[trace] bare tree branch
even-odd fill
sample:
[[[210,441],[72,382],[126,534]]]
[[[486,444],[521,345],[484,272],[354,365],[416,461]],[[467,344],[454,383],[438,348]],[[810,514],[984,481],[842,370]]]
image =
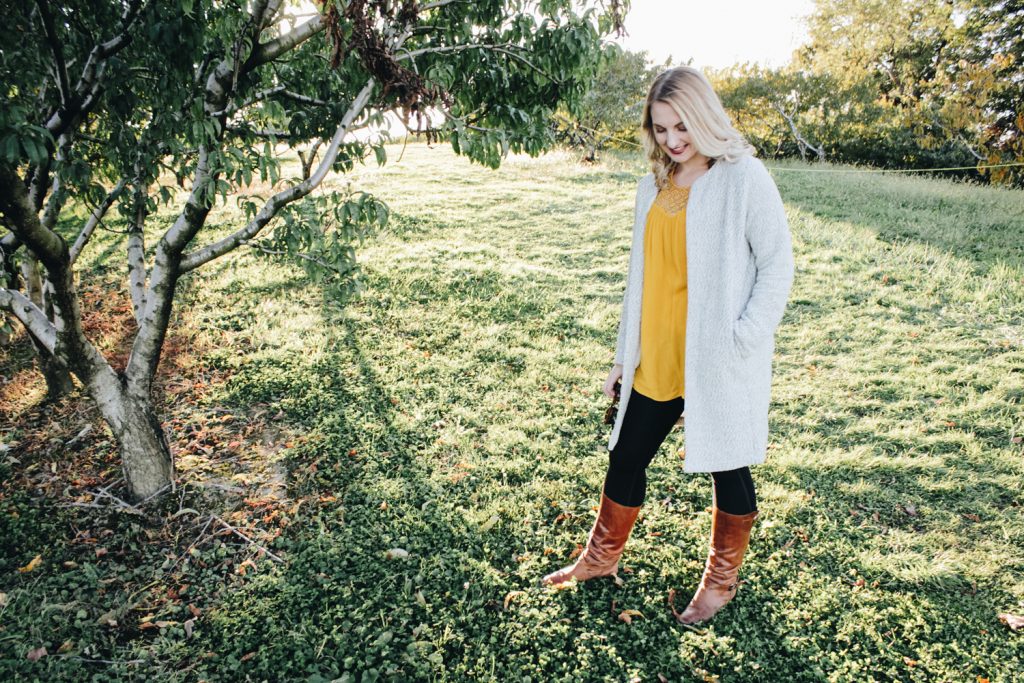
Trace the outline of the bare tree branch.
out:
[[[437,1],[420,6],[418,9],[419,12],[423,12],[438,8],[446,5],[453,4],[457,2],[468,2],[468,0],[437,0]]]
[[[182,252],[204,223],[212,206],[208,194],[216,180],[216,173],[210,169],[208,147],[200,145],[190,195],[175,221],[156,246],[143,312],[137,318],[139,325],[125,371],[128,395],[140,401],[148,401],[154,375],[157,367],[171,312],[176,284],[181,272],[179,266]]]
[[[120,32],[112,39],[96,45],[92,50],[83,68],[81,75],[67,104],[56,109],[47,120],[46,127],[54,137],[59,137],[91,110],[102,87],[102,78],[108,59],[128,45],[131,40],[131,30],[143,5],[143,0],[132,0],[126,8],[122,18],[122,26]]]
[[[469,50],[484,49],[506,48],[513,47],[511,43],[497,44],[471,44],[467,43],[457,45],[422,48],[415,50],[407,51],[395,57],[396,62],[414,58],[423,54],[449,54],[461,52]]]
[[[318,138],[308,152],[304,152],[300,149],[298,153],[302,168],[302,177],[304,180],[310,177],[312,165],[320,148],[324,141]]]
[[[326,28],[323,17],[319,15],[307,22],[298,26],[288,33],[266,43],[258,45],[250,59],[249,68],[254,68],[273,60],[294,48],[298,45]]]
[[[88,242],[96,228],[101,222],[106,213],[116,200],[123,190],[126,184],[126,180],[122,179],[118,183],[97,207],[93,211],[90,215],[85,225],[70,250],[70,260],[73,265]]]
[[[41,0],[36,0],[36,4],[43,26],[46,37],[54,57],[54,71],[60,95],[61,102],[66,105],[70,102],[71,96],[67,68],[63,53],[63,47],[57,35],[52,16],[49,11],[47,3]]]
[[[825,157],[825,153],[823,145],[814,146],[805,138],[801,134],[797,128],[793,116],[787,113],[780,103],[773,101],[772,104],[778,113],[785,119],[791,130],[797,143],[803,159],[806,161],[806,150],[809,149],[816,153],[819,161],[824,161]]]
[[[35,209],[30,205],[28,195],[24,184],[15,172],[5,164],[0,164],[0,210],[6,217],[11,231],[48,267],[58,267],[66,248],[60,236],[43,226]]]
[[[226,100],[239,75],[262,65],[293,49],[298,45],[325,28],[322,16],[318,16],[297,27],[290,32],[266,43],[256,45],[243,64],[240,55],[225,58],[213,70],[207,80],[205,109],[211,116],[221,116],[227,108]],[[253,40],[258,39],[259,29]]]
[[[128,233],[127,255],[128,259],[130,293],[133,305],[133,312],[137,323],[141,324],[141,316],[145,309],[146,295],[146,272],[144,238],[144,226],[147,215],[145,186],[138,174],[134,182],[133,195],[133,214]]]
[[[281,207],[308,194],[320,184],[335,161],[342,141],[355,117],[362,111],[369,99],[375,83],[371,77],[353,101],[340,122],[325,153],[316,171],[307,179],[270,197],[257,215],[244,228],[217,242],[184,257],[180,265],[180,272],[191,271],[218,257],[230,252],[245,241],[253,238],[275,217]]]
[[[329,106],[328,102],[307,96],[287,90],[287,86],[281,85],[259,91],[243,102],[236,105],[230,104],[223,110],[210,114],[213,116],[219,116],[224,115],[229,116],[258,102],[274,96],[279,95],[298,102],[318,106]]]
[[[66,199],[66,194],[62,177],[58,173],[54,176],[46,207],[41,222],[44,228],[48,230],[53,230],[56,224]],[[66,133],[58,139],[56,161],[61,162],[66,160],[71,146],[72,138],[70,134]]]
[[[56,350],[57,330],[40,309],[19,291],[0,287],[0,310],[7,310],[25,326],[36,340],[43,345],[46,350],[52,354]]]
[[[257,242],[244,239],[241,243],[265,254],[285,256],[290,255],[285,251],[271,249]],[[308,253],[296,253],[294,256],[315,264],[327,270],[338,272],[338,268]]]

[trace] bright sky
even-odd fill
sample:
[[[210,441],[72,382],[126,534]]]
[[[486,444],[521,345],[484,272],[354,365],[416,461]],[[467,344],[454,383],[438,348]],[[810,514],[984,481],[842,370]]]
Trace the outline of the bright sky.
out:
[[[739,62],[755,62],[770,66],[780,66],[789,61],[792,52],[802,44],[806,35],[805,18],[813,9],[813,0],[633,0],[625,22],[628,36],[615,41],[632,51],[646,50],[654,63],[661,64],[671,55],[674,64],[686,63],[692,56],[694,67],[723,68]]]

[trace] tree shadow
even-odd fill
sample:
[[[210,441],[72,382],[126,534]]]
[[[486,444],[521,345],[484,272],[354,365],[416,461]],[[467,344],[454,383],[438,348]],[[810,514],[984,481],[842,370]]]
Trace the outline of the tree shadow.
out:
[[[869,228],[884,242],[911,241],[929,245],[971,263],[976,271],[986,271],[997,263],[1006,263],[1018,269],[1024,268],[1024,201],[1020,190],[953,182],[938,182],[927,178],[884,175],[825,173],[775,172],[774,176],[785,202],[828,221],[842,221]]]

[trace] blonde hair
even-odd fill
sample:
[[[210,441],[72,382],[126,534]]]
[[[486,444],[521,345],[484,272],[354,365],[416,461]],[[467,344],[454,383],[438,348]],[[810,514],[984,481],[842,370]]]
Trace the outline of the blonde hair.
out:
[[[676,111],[690,135],[697,151],[708,158],[712,164],[719,159],[732,162],[746,155],[753,155],[755,150],[734,127],[719,98],[703,73],[693,67],[681,66],[664,71],[655,78],[648,93],[643,110],[641,123],[644,146],[659,188],[665,187],[677,166],[660,147],[655,137],[651,115],[651,107],[654,102],[666,102]]]

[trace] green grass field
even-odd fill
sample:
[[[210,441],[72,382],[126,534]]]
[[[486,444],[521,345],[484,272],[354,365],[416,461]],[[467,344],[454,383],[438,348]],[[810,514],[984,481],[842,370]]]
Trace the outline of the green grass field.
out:
[[[623,558],[622,585],[604,578],[558,591],[538,586],[539,577],[564,563],[591,527],[607,460],[602,383],[611,361],[628,255],[634,187],[644,164],[624,154],[582,167],[567,153],[508,159],[497,172],[472,165],[443,147],[390,147],[387,165],[362,167],[349,179],[393,208],[392,229],[360,250],[366,288],[359,299],[338,307],[292,269],[247,256],[216,263],[186,285],[176,328],[185,348],[198,349],[174,381],[205,386],[184,393],[195,405],[164,408],[178,448],[182,490],[147,519],[119,510],[59,507],[70,494],[43,482],[73,466],[75,453],[24,448],[27,417],[1,436],[12,444],[0,468],[8,483],[0,500],[0,680],[292,681],[1004,681],[1024,680],[1024,637],[996,617],[1024,611],[1024,192],[889,174],[806,173],[803,165],[772,161],[793,231],[797,272],[788,310],[778,333],[770,450],[766,464],[753,469],[761,511],[737,598],[706,627],[676,625],[666,600],[673,588],[684,605],[704,568],[711,480],[682,472],[677,431],[649,469],[648,501]],[[217,423],[245,425],[240,440],[197,451],[181,433]],[[286,561],[277,563],[235,535],[190,525],[213,510]],[[102,482],[114,481],[116,454],[98,422],[90,452]],[[120,274],[122,246],[113,234],[92,248],[93,267]],[[0,357],[7,379],[25,371],[26,355],[16,350]],[[77,422],[49,427],[60,440],[75,435]],[[240,219],[226,208],[215,215],[223,228]],[[41,646],[48,654],[33,663],[26,654]]]

